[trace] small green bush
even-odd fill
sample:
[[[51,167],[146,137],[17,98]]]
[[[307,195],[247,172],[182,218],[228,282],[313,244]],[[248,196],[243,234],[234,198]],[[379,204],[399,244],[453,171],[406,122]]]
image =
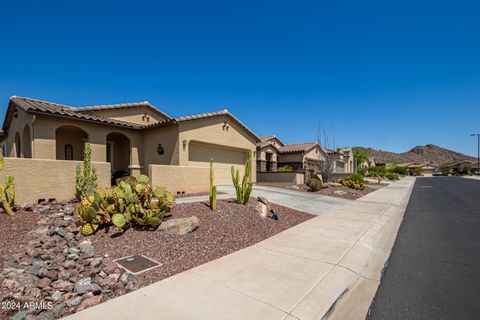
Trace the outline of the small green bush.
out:
[[[383,177],[387,174],[387,170],[385,166],[376,166],[368,168],[367,175],[369,177],[379,177],[377,176]]]
[[[3,208],[7,214],[13,216],[14,214],[13,208],[15,203],[15,194],[14,177],[11,175],[5,175],[5,182],[3,185],[0,181],[0,201]],[[0,150],[0,172],[4,167],[4,161],[3,154]]]
[[[400,177],[398,173],[390,172],[392,173],[387,173],[386,177],[387,179],[392,181],[396,181],[400,179]]]
[[[393,167],[390,171],[391,173],[395,173],[399,175],[406,175],[407,173],[407,169],[404,167],[397,166]]]
[[[365,187],[366,182],[364,177],[361,173],[357,172],[350,177],[351,178],[341,180],[340,183],[343,185],[348,187],[352,189],[363,190]]]
[[[309,191],[316,192],[322,189],[323,188],[323,184],[321,180],[313,178],[308,181],[307,180],[307,185],[309,189]]]
[[[292,171],[293,169],[293,167],[292,166],[287,164],[288,165],[284,165],[277,168],[277,171]]]

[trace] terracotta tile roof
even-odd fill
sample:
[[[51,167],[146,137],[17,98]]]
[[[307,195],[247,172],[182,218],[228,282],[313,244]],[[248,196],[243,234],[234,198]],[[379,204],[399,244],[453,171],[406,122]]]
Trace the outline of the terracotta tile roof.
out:
[[[176,123],[178,123],[195,120],[199,119],[203,119],[221,116],[227,116],[231,118],[235,122],[242,127],[253,136],[255,137],[257,141],[260,141],[260,138],[250,129],[242,122],[232,114],[226,109],[222,110],[213,112],[197,114],[179,117],[178,117],[174,119]]]
[[[147,101],[143,102],[137,102],[129,103],[115,104],[101,105],[85,106],[74,108],[73,107],[74,111],[83,112],[81,113],[87,112],[87,113],[96,111],[109,110],[122,109],[127,108],[131,108],[146,107],[154,112],[159,114],[165,118],[172,119],[169,115],[158,109]]]
[[[318,142],[305,142],[307,143],[292,144],[288,144],[279,148],[279,151],[283,153],[284,153],[305,152],[316,146],[318,146]]]
[[[71,118],[102,123],[131,128],[138,128],[142,126],[133,123],[109,118],[85,114],[74,110],[74,107],[49,102],[35,99],[14,96],[10,98],[10,103],[14,103],[17,106],[28,112],[37,113],[44,113],[62,117]]]
[[[262,143],[269,142],[269,140],[276,139],[280,142],[281,145],[287,145],[275,135],[270,135],[268,136],[261,136],[259,137],[261,141],[259,142]],[[268,144],[263,144],[266,145]]]
[[[3,126],[4,131],[9,126],[14,112],[14,105],[28,112],[48,114],[56,116],[100,123],[144,131],[155,128],[171,126],[182,122],[215,117],[220,116],[228,116],[235,122],[253,136],[258,141],[260,141],[259,137],[243,123],[227,110],[198,114],[174,118],[171,118],[154,107],[147,102],[108,105],[104,105],[81,107],[75,107],[29,98],[13,96],[11,98]],[[89,111],[135,107],[138,106],[150,106],[168,118],[167,120],[147,125],[143,125],[90,114]]]

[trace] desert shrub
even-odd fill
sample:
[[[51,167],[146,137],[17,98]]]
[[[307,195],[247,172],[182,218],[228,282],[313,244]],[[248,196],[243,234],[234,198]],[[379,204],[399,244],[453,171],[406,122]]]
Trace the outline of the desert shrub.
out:
[[[365,184],[365,180],[363,175],[357,172],[353,174],[348,180],[354,181],[354,182],[362,184]]]
[[[387,173],[386,177],[388,180],[395,181],[399,180],[400,178],[399,174],[394,172],[389,172],[391,173]]]
[[[359,183],[349,179],[344,179],[339,182],[344,186],[351,188],[351,189],[362,190],[365,188],[365,184]]]
[[[313,178],[308,181],[307,180],[307,185],[309,189],[309,191],[316,192],[322,189],[323,188],[323,184],[321,180]]]
[[[14,177],[11,175],[6,175],[4,184],[0,183],[0,201],[4,210],[8,214],[12,216],[14,215],[13,207],[15,203],[15,198]],[[4,166],[4,160],[2,152],[0,152],[0,170],[3,170]]]
[[[391,173],[395,173],[399,175],[406,175],[407,173],[407,169],[404,167],[398,166],[393,167],[390,171]]]
[[[122,229],[126,229],[133,225],[151,228],[157,227],[163,220],[165,213],[169,212],[175,200],[173,195],[167,192],[164,187],[157,186],[152,188],[149,184],[149,177],[142,175],[135,179],[127,179],[124,181],[119,181],[119,185],[113,188],[98,188],[81,199],[81,206],[76,209],[75,213],[80,219],[77,223],[81,228],[81,233],[86,236],[93,234],[99,227],[106,226],[115,226]]]
[[[377,176],[383,177],[387,174],[387,170],[385,166],[376,166],[368,168],[367,175],[369,177],[379,177]]]
[[[293,167],[292,166],[287,164],[288,165],[284,165],[277,168],[277,171],[292,171],[293,169]]]
[[[348,187],[352,189],[363,190],[365,187],[365,183],[366,183],[363,175],[357,172],[358,173],[353,174],[350,178],[341,180],[340,181],[341,184]]]
[[[414,176],[418,176],[422,175],[423,171],[421,168],[418,167],[413,170],[413,174]]]
[[[79,164],[76,168],[76,196],[79,200],[85,197],[96,189],[97,185],[97,180],[96,169],[91,164],[91,148],[90,144],[86,143],[84,149],[84,153],[83,170]]]
[[[463,175],[469,175],[471,174],[472,166],[469,164],[467,164],[462,168],[461,173]]]

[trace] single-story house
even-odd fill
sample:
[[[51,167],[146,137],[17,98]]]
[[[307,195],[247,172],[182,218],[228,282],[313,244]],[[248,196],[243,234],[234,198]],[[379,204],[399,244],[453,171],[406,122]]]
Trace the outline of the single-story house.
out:
[[[461,173],[464,169],[466,167],[470,167],[471,169],[471,173],[474,173],[478,171],[478,162],[476,161],[462,160],[444,166],[448,174],[454,174]]]
[[[13,96],[9,102],[0,137],[3,152],[7,157],[69,161],[83,161],[84,144],[88,142],[92,150],[92,161],[109,163],[112,176],[148,174],[154,181],[171,186],[173,192],[196,192],[189,185],[194,185],[197,178],[192,170],[179,172],[168,168],[207,168],[211,159],[215,160],[215,181],[218,185],[231,183],[230,169],[232,165],[240,169],[243,174],[248,153],[253,151],[255,162],[255,153],[259,139],[256,134],[227,110],[199,114],[173,118],[146,101],[132,103],[75,107],[35,99]],[[185,181],[173,184],[183,173]],[[256,172],[252,170],[252,181],[256,180]],[[202,184],[205,177],[202,169]]]
[[[415,171],[416,170],[420,169],[421,170],[421,174],[424,175],[428,176],[433,174],[433,173],[437,171],[438,167],[438,166],[432,163],[428,163],[424,162],[423,163],[415,162],[409,162],[405,163],[397,164],[396,166],[402,167],[407,169],[410,175],[413,175]]]
[[[317,172],[321,171],[321,167],[325,160],[326,154],[317,142],[309,142],[293,144],[286,144],[274,135],[260,137],[260,142],[257,143],[257,172],[274,172],[283,166],[290,166],[294,170],[303,170]]]

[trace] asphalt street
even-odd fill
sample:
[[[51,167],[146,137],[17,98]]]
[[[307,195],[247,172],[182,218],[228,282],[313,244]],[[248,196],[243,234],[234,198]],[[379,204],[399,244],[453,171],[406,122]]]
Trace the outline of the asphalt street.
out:
[[[375,298],[372,303],[368,319],[480,319],[480,180],[474,180],[457,177],[435,177],[433,178],[418,178],[415,185],[396,241]]]

